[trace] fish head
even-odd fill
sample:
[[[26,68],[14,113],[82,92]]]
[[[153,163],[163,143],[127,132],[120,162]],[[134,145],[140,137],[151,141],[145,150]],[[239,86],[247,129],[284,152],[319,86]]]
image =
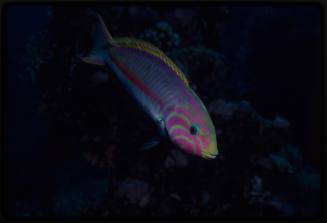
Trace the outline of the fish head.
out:
[[[170,115],[167,120],[166,127],[170,138],[174,145],[183,150],[194,155],[199,156],[206,159],[214,159],[218,154],[216,135],[215,128],[211,119],[206,109],[202,107],[198,110],[196,106],[192,107],[188,106],[188,108],[183,106],[174,110]]]

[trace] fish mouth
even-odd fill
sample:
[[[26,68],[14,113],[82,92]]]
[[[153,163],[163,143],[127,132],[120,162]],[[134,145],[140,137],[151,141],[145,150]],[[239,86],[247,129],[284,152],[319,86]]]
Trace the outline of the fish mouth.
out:
[[[208,159],[215,159],[218,154],[217,152],[217,154],[203,153],[202,154],[203,158]]]

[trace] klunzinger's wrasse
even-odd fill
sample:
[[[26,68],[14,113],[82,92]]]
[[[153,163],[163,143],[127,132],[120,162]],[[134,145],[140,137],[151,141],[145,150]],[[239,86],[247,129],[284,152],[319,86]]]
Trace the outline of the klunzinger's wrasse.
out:
[[[92,35],[94,43],[92,49],[88,55],[81,58],[84,62],[104,66],[112,70],[122,85],[132,96],[147,114],[157,123],[159,136],[157,140],[153,140],[146,144],[144,148],[149,148],[154,146],[161,140],[167,138],[179,148],[189,153],[208,159],[212,159],[216,157],[218,153],[215,128],[209,115],[204,105],[200,99],[190,87],[186,78],[182,71],[160,50],[148,42],[131,38],[113,38],[107,29],[100,15],[94,12],[89,12],[89,15],[96,17],[96,23]]]

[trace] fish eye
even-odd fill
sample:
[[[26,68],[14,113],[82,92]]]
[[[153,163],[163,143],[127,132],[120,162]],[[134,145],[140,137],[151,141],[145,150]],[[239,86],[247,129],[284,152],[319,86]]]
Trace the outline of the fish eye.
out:
[[[193,135],[197,135],[198,131],[199,131],[199,127],[196,125],[192,125],[190,128],[190,133]]]

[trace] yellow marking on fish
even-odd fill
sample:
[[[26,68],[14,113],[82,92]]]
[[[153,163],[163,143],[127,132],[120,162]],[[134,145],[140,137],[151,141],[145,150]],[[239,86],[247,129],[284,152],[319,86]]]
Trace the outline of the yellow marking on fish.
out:
[[[187,122],[188,126],[192,125],[191,124],[188,118],[183,114],[182,114],[175,112],[171,112],[167,117],[165,122],[168,123],[170,119],[174,117],[178,117],[182,119]]]
[[[189,130],[183,126],[181,125],[176,124],[174,125],[173,126],[169,131],[170,136],[172,132],[177,129],[181,129],[188,133],[189,133]]]
[[[127,37],[114,39],[110,42],[114,46],[130,48],[138,49],[144,51],[145,51],[161,59],[167,66],[171,68],[180,79],[189,87],[189,84],[187,79],[182,71],[175,65],[173,61],[169,58],[159,49],[152,44],[142,40]]]
[[[202,152],[203,155],[209,154],[209,152],[216,151],[216,152],[215,154],[211,154],[215,156],[218,155],[218,149],[216,148],[216,144],[214,142],[210,142],[210,144],[206,147],[208,148],[205,148]]]

